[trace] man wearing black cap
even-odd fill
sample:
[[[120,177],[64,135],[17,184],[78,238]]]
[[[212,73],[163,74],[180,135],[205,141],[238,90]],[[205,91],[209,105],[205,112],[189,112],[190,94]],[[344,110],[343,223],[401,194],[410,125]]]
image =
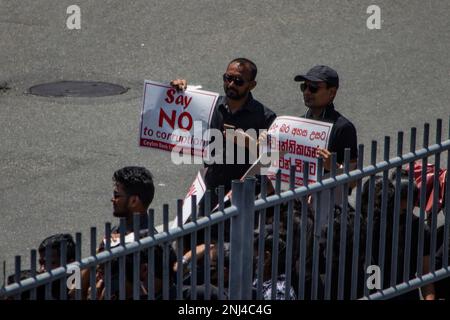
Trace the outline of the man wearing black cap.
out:
[[[350,148],[350,158],[351,166],[355,167],[357,156],[357,136],[355,127],[351,122],[335,110],[333,102],[339,87],[339,78],[337,72],[328,66],[318,65],[312,68],[304,75],[298,75],[293,79],[297,82],[302,82],[300,87],[303,94],[304,102],[308,110],[304,116],[306,118],[333,123],[333,127],[329,139],[328,149],[320,149],[318,155],[324,158],[324,170],[331,171],[331,153],[336,151],[338,167],[342,167],[344,160],[344,152],[345,148]]]

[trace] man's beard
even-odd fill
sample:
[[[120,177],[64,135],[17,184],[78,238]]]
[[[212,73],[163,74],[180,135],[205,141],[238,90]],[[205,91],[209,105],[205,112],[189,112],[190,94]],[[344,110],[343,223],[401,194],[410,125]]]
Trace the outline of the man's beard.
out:
[[[113,216],[118,218],[127,217],[129,214],[128,210],[124,207],[120,208],[118,207],[114,208],[113,206]]]
[[[239,94],[237,90],[230,88],[225,88],[225,93],[228,99],[235,100],[240,100],[247,96],[247,92],[243,93],[244,94]]]

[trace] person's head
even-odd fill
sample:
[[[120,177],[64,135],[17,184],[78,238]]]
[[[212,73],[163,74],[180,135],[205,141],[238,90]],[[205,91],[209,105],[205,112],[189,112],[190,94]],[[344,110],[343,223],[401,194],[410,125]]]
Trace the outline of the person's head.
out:
[[[39,256],[39,271],[40,273],[48,271],[46,267],[46,248],[48,247],[50,251],[50,270],[56,268],[60,266],[61,252],[61,244],[64,240],[66,243],[66,259],[67,263],[75,262],[75,250],[76,246],[72,236],[69,234],[55,234],[43,240],[39,246],[38,250]]]
[[[408,193],[409,184],[408,173],[406,170],[402,169],[401,172],[400,189],[399,187],[400,192],[400,196],[401,200],[400,209],[403,210],[407,209]],[[414,207],[418,202],[419,194],[419,190],[415,182],[416,181],[412,181],[412,203]],[[396,171],[393,171],[393,172],[390,177],[390,179],[395,186],[396,186]]]
[[[210,267],[211,271],[210,276],[211,283],[214,285],[218,285],[218,267],[219,263],[218,258],[218,244],[211,245],[210,254]],[[229,274],[230,249],[230,242],[224,242],[223,247],[223,251],[224,255],[223,258],[223,268],[224,286],[226,287],[228,286]]]
[[[394,186],[390,180],[387,180],[387,184],[383,184],[383,178],[380,176],[375,176],[374,195],[374,207],[373,205],[374,218],[376,219],[380,217],[382,209],[383,193],[383,188],[386,188],[387,204],[386,211],[388,214],[392,214],[394,209],[395,191]],[[361,213],[363,217],[368,217],[369,203],[370,179],[368,179],[363,186],[361,202]]]
[[[272,252],[274,239],[272,225],[266,225],[264,229],[264,252],[262,256],[264,260],[263,261],[263,281],[270,279],[272,272]],[[286,245],[285,241],[281,237],[278,240],[278,250],[277,263],[278,275],[285,273],[285,267]],[[259,230],[256,230],[254,238],[254,260],[253,258],[255,277],[256,277],[258,273],[257,266],[258,268],[259,252]]]
[[[293,80],[297,82],[301,82],[300,88],[303,93],[304,102],[307,107],[311,109],[322,109],[324,108],[334,101],[339,85],[339,78],[337,72],[333,69],[327,66],[321,65],[317,65],[312,68],[304,75],[297,75]]]
[[[113,204],[113,215],[116,217],[131,217],[134,212],[145,213],[153,199],[155,190],[153,181],[153,177],[149,170],[143,167],[129,166],[116,171],[113,176],[114,187],[113,196],[111,200]]]
[[[226,71],[223,75],[224,91],[228,99],[235,100],[241,100],[246,99],[251,90],[256,86],[256,82],[257,68],[255,64],[251,61],[245,58],[238,58],[233,60],[229,63]]]

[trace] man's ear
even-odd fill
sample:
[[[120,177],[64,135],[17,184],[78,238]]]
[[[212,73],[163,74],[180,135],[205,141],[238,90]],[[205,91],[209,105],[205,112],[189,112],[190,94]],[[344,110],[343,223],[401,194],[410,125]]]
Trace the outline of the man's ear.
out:
[[[257,83],[255,80],[253,80],[249,82],[249,89],[250,91],[254,89],[256,87]]]
[[[137,195],[133,195],[129,197],[129,202],[128,204],[131,209],[135,209],[139,207],[141,203],[141,202],[138,196]]]
[[[337,88],[335,87],[331,87],[329,92],[330,96],[331,99],[334,100],[335,96],[336,98]]]

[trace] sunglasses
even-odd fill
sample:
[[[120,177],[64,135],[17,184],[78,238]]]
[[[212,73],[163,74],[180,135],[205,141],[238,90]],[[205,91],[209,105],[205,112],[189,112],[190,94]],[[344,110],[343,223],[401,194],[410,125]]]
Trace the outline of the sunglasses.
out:
[[[113,198],[116,199],[123,197],[127,197],[127,196],[126,194],[122,194],[114,192],[113,193]]]
[[[317,83],[314,83],[312,82],[308,84],[304,82],[300,85],[301,92],[305,92],[308,87],[309,89],[309,91],[314,94],[318,91],[320,87],[319,86]]]
[[[225,73],[224,75],[223,73],[223,81],[226,82],[230,83],[232,82],[237,86],[239,87],[245,84],[246,81],[241,78],[229,75]]]

